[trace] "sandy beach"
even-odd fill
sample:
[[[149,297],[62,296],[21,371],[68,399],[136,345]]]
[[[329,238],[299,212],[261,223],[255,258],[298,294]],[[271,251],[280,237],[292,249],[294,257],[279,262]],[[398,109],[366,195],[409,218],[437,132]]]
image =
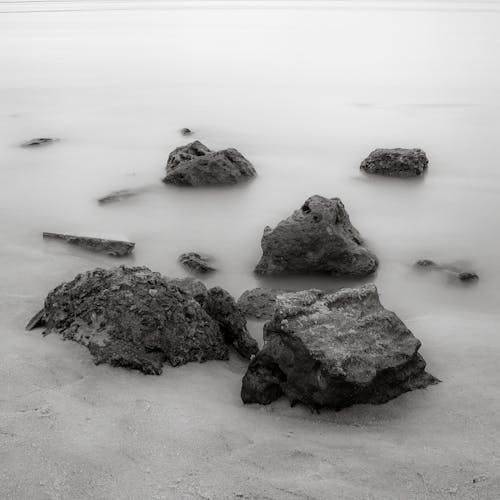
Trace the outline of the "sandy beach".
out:
[[[494,2],[441,2],[437,5],[393,2],[320,2],[309,8],[299,2],[267,8],[257,1],[234,6],[171,2],[64,2],[0,2],[0,171],[0,222],[3,240],[0,249],[0,489],[1,499],[285,499],[338,500],[496,499],[500,498],[499,267],[500,177],[498,172],[500,111],[500,64],[498,60],[500,7]],[[283,399],[266,406],[242,404],[239,390],[248,363],[232,352],[230,360],[188,364],[153,376],[94,363],[86,347],[23,328],[53,287],[85,270],[116,265],[116,259],[41,240],[42,231],[123,235],[137,243],[134,255],[118,263],[147,266],[168,276],[186,276],[177,259],[182,252],[197,250],[212,254],[218,271],[205,279],[208,286],[221,285],[236,297],[253,286],[330,289],[370,282],[377,284],[383,304],[398,315],[422,343],[421,353],[440,384],[405,394],[383,405],[359,405],[336,412],[327,409],[316,415]],[[376,276],[354,281],[321,277],[260,278],[251,272],[259,259],[262,230],[287,216],[311,194],[342,197],[352,220],[381,260]],[[259,176],[247,186],[187,190],[161,184],[169,151],[185,143],[180,128],[193,128],[195,138],[216,149],[237,146],[254,164]],[[358,171],[360,162],[373,148],[378,147],[422,147],[429,156],[429,173],[417,180],[369,178]],[[418,274],[411,264],[421,258],[464,263],[481,276],[474,286],[458,285],[441,273]],[[114,189],[140,189],[137,197],[101,207],[96,200]],[[18,147],[23,141],[40,136],[58,137],[61,141],[34,151]],[[263,321],[249,321],[249,329],[261,345]]]

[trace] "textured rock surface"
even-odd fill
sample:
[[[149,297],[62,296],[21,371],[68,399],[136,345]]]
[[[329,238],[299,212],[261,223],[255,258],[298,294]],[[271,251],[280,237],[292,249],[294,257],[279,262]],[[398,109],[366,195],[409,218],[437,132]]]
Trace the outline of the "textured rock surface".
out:
[[[367,158],[362,162],[360,168],[368,173],[399,177],[412,177],[421,175],[427,168],[428,164],[428,160],[424,151],[416,148],[412,149],[396,148],[392,149],[377,149],[371,152]]]
[[[106,254],[114,256],[125,256],[130,254],[133,250],[135,246],[135,243],[128,241],[115,240],[103,238],[90,237],[48,232],[43,232],[43,239],[52,239],[61,240],[72,245],[78,246],[87,250]]]
[[[255,176],[256,172],[252,165],[236,150],[232,148],[214,152],[197,140],[184,146],[177,148],[170,154],[166,168],[166,177],[162,180],[166,183],[191,186],[208,185],[221,185],[234,184],[238,182]]]
[[[358,403],[384,403],[407,391],[425,387],[438,381],[425,371],[425,362],[418,352],[420,343],[393,312],[388,311],[380,304],[376,288],[372,285],[366,285],[358,289],[343,289],[331,295],[315,290],[280,295],[274,318],[265,325],[264,334],[265,345],[252,360],[243,379],[241,397],[244,402],[267,404],[284,395],[293,403],[300,402],[312,408],[330,407],[337,410]]]
[[[225,290],[220,287],[214,287],[208,290],[208,296],[206,304],[206,310],[211,317],[218,322],[224,336],[225,342],[231,345],[244,357],[248,359],[258,351],[258,346],[256,341],[249,335],[246,325],[246,318],[237,306],[233,297]]]
[[[352,225],[342,202],[337,198],[330,199],[316,195],[307,199],[301,208],[280,223],[273,229],[266,227],[261,242],[263,256],[254,271],[260,274],[300,273],[319,272],[342,276],[361,277],[371,274],[376,270],[378,263],[376,256],[363,246],[360,234]]]
[[[180,263],[191,271],[202,274],[210,272],[215,271],[215,268],[210,265],[207,258],[200,255],[200,254],[193,252],[188,252],[180,255],[179,260]]]
[[[245,316],[258,319],[268,319],[272,317],[275,309],[277,296],[283,293],[289,292],[290,290],[277,289],[255,288],[242,293],[237,302],[238,307]]]
[[[30,140],[23,143],[22,146],[25,147],[36,147],[44,145],[48,145],[58,141],[60,139],[50,138],[35,138]]]
[[[88,347],[98,364],[104,362],[114,365],[137,369],[149,374],[160,374],[164,360],[175,366],[189,362],[228,358],[227,344],[231,345],[243,356],[248,358],[258,350],[257,343],[249,334],[246,328],[246,321],[229,293],[219,287],[208,290],[202,282],[194,278],[169,279],[144,267],[120,267],[108,270],[98,268],[78,275],[75,279],[56,288],[48,295],[43,309],[32,318],[26,328],[30,330],[39,326],[46,326],[46,333],[59,332],[64,338],[74,340]]]

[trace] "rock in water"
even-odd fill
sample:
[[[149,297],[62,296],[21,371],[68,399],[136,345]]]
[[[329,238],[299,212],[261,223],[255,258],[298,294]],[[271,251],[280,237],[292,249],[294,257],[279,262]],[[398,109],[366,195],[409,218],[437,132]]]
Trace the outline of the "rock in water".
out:
[[[203,257],[199,254],[194,252],[182,253],[179,258],[179,262],[193,272],[202,274],[214,271],[216,270],[209,263],[207,258]]]
[[[22,147],[36,147],[44,145],[48,145],[58,141],[60,139],[50,138],[36,138],[25,142],[22,145]]]
[[[395,314],[385,309],[380,303],[376,287],[372,285],[366,285],[358,289],[344,289],[332,294],[325,294],[317,290],[312,290],[281,295],[278,299],[274,317],[264,326],[264,346],[252,360],[243,379],[241,394],[243,402],[267,404],[284,395],[293,403],[300,402],[312,408],[330,407],[337,410],[359,403],[384,403],[408,391],[437,383],[437,379],[425,371],[426,363],[418,352],[421,344]]]
[[[414,266],[421,270],[432,270],[443,271],[451,275],[453,279],[458,280],[464,282],[475,282],[480,278],[476,272],[468,270],[464,270],[459,264],[439,264],[431,260],[427,259],[422,259],[415,262]]]
[[[423,150],[415,148],[412,149],[398,148],[392,149],[377,149],[371,152],[367,158],[362,162],[360,168],[367,173],[398,177],[412,177],[419,176],[427,169],[428,161],[426,154]]]
[[[275,308],[277,296],[284,293],[290,292],[290,290],[258,288],[255,288],[242,293],[237,302],[239,308],[245,316],[258,319],[268,319],[273,316]]]
[[[371,274],[376,270],[378,263],[376,256],[363,246],[361,236],[351,223],[343,204],[339,198],[329,199],[316,195],[307,199],[301,208],[280,223],[273,229],[266,227],[261,242],[263,256],[254,271],[260,274],[303,273],[321,272],[339,276],[361,277]]]
[[[248,332],[246,325],[246,319],[236,304],[232,296],[225,290],[220,287],[214,287],[208,290],[208,296],[206,304],[206,309],[209,315],[218,322],[224,337],[226,343],[234,346],[235,350],[248,359],[258,352],[258,344]]]
[[[125,256],[130,254],[133,250],[135,246],[135,243],[128,241],[91,237],[71,235],[58,233],[44,232],[42,237],[45,239],[55,239],[62,240],[70,244],[84,248],[84,249],[96,252],[103,253],[114,256]]]
[[[74,340],[88,347],[97,364],[105,362],[115,366],[137,369],[147,374],[161,374],[164,361],[168,361],[173,367],[192,361],[223,360],[228,358],[228,349],[218,325],[195,299],[160,275],[144,267],[128,267],[123,266],[110,270],[98,269],[80,274],[73,280],[57,287],[46,297],[43,319],[48,333],[58,332],[66,339]],[[41,322],[39,312],[31,325]]]
[[[180,130],[181,134],[185,136],[191,135],[193,133],[190,129],[185,127]]]
[[[114,191],[102,197],[97,200],[99,204],[107,204],[121,201],[132,197],[138,194],[137,190],[125,189]]]
[[[166,177],[162,180],[166,183],[191,186],[210,185],[224,185],[233,184],[254,177],[256,173],[254,168],[249,161],[242,156],[237,150],[231,148],[215,152],[209,149],[198,140],[176,149],[170,154],[166,168]]]

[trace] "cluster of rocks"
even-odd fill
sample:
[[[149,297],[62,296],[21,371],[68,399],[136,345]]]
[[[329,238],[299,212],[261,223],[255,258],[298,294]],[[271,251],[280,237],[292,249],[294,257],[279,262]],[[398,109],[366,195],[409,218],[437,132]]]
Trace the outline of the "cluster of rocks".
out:
[[[419,352],[420,342],[396,315],[381,305],[376,287],[371,285],[328,292],[317,290],[298,291],[258,288],[244,292],[236,302],[226,290],[218,286],[208,289],[200,280],[193,278],[171,279],[143,267],[122,266],[112,269],[97,269],[77,275],[73,280],[62,284],[49,293],[42,309],[28,322],[27,329],[44,326],[46,334],[54,332],[86,346],[97,362],[136,369],[148,374],[161,374],[165,361],[173,367],[194,361],[227,360],[230,346],[250,362],[242,381],[241,396],[244,403],[268,404],[283,395],[293,404],[301,403],[315,410],[325,407],[337,410],[358,403],[383,403],[405,392],[439,382],[425,370],[426,364]],[[254,271],[261,275],[318,273],[359,279],[375,273],[379,260],[351,222],[345,206],[340,199],[315,195],[306,199],[302,206],[274,227],[265,227],[261,241],[262,255]],[[254,167],[243,155],[233,148],[213,152],[198,140],[171,151],[166,167],[165,183],[186,186],[230,185],[249,180],[257,174]],[[399,177],[421,176],[428,167],[427,157],[421,149],[375,149],[362,163],[360,168],[367,173]],[[133,242],[56,233],[43,233],[43,238],[58,239],[83,248],[116,256],[129,255],[135,246]],[[202,274],[215,271],[210,259],[194,251],[179,256],[180,263],[193,273]],[[476,274],[425,260],[416,264],[418,268],[447,270],[465,282],[477,279]],[[264,326],[264,344],[261,349],[247,330],[247,317],[268,321]],[[135,196],[134,190],[118,190],[98,199],[102,205]],[[186,136],[193,132],[185,127],[180,133]]]
[[[475,282],[480,278],[476,272],[469,270],[465,270],[461,267],[455,264],[438,264],[433,261],[429,259],[422,259],[415,262],[415,268],[423,270],[430,270],[443,271],[450,275],[455,279],[459,280],[463,282]]]

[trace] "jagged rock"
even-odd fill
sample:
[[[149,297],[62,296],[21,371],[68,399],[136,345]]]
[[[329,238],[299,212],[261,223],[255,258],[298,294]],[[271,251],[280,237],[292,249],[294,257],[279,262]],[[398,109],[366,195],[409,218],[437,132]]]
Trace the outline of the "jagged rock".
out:
[[[414,267],[424,270],[435,270],[442,271],[449,274],[454,279],[465,282],[473,282],[478,280],[479,278],[478,274],[473,271],[462,270],[464,269],[459,265],[457,264],[439,264],[431,260],[427,259],[422,259],[415,262]]]
[[[60,139],[52,138],[35,138],[30,140],[23,143],[21,147],[36,147],[44,145],[48,145],[58,141]]]
[[[427,169],[428,161],[426,154],[423,150],[415,148],[412,149],[398,148],[392,149],[377,149],[371,152],[367,158],[362,162],[360,168],[367,173],[398,177],[410,177],[419,176]]]
[[[108,270],[100,268],[80,274],[72,281],[59,286],[49,293],[43,309],[31,319],[26,328],[30,330],[39,326],[46,326],[46,333],[59,332],[64,338],[74,340],[88,347],[96,362],[136,369],[148,374],[161,374],[164,361],[176,366],[192,361],[203,361],[213,359],[223,360],[228,358],[227,344],[233,345],[242,355],[248,358],[257,351],[257,344],[247,332],[245,319],[241,316],[231,296],[218,286],[209,292],[201,281],[194,278],[173,279],[164,277],[145,267],[121,267]]]
[[[133,250],[135,246],[135,243],[128,241],[93,237],[79,236],[59,233],[43,232],[43,239],[55,239],[64,241],[72,245],[78,246],[91,251],[108,254],[114,256],[125,256],[130,254]]]
[[[88,347],[96,362],[137,369],[147,374],[161,374],[164,361],[168,361],[173,367],[192,361],[202,361],[214,359],[224,360],[228,358],[228,349],[218,325],[195,299],[160,275],[144,267],[128,267],[122,266],[111,270],[97,269],[80,274],[73,280],[56,287],[46,298],[43,317],[48,333],[58,332],[66,339],[74,340]]]
[[[220,287],[214,287],[208,290],[208,296],[206,306],[206,310],[210,316],[218,322],[226,342],[231,345],[244,357],[248,359],[258,351],[258,343],[249,335],[246,325],[246,318],[239,309],[233,297],[225,290]]]
[[[267,404],[284,395],[293,403],[300,402],[314,409],[329,407],[337,410],[359,403],[382,404],[405,392],[437,383],[437,379],[425,371],[426,363],[418,352],[421,344],[394,313],[387,310],[380,304],[377,289],[372,285],[366,285],[358,289],[342,289],[332,294],[326,294],[318,290],[312,290],[279,295],[274,316],[264,327],[264,346],[252,360],[243,379],[241,394],[243,402]]]
[[[120,190],[114,191],[102,197],[97,200],[99,204],[107,204],[124,200],[132,197],[137,195],[139,193],[135,190],[129,189],[124,189]]]
[[[194,132],[188,128],[182,128],[180,132],[181,132],[182,135],[187,136],[192,134]]]
[[[237,302],[238,307],[246,317],[261,319],[268,319],[273,316],[275,308],[277,295],[288,292],[291,290],[255,288],[242,293]]]
[[[184,146],[177,148],[170,154],[166,168],[166,177],[162,180],[166,183],[194,186],[207,185],[222,185],[233,184],[257,175],[255,170],[248,160],[243,157],[237,150],[231,148],[215,152],[209,149],[198,140]]]
[[[190,252],[188,253],[183,253],[179,258],[180,263],[187,268],[193,272],[202,274],[214,271],[216,270],[209,263],[207,258],[203,257],[199,254],[194,252]]]
[[[263,255],[254,272],[261,274],[304,273],[320,272],[340,276],[361,277],[371,274],[376,270],[378,263],[376,256],[364,246],[360,234],[352,225],[343,204],[339,198],[329,199],[316,195],[307,199],[301,208],[280,223],[273,229],[266,227],[261,242]]]

